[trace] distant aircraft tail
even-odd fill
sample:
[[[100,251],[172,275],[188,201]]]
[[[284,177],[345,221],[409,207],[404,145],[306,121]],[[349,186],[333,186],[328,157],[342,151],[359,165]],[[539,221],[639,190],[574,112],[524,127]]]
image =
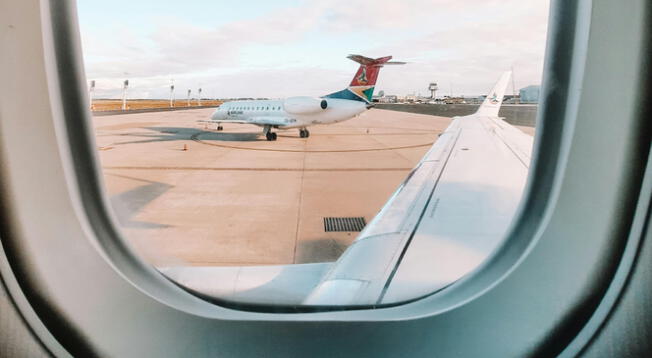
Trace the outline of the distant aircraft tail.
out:
[[[509,80],[511,75],[511,71],[504,72],[492,90],[485,99],[477,111],[475,115],[481,115],[493,117],[498,117],[498,113],[500,109]]]
[[[359,68],[352,80],[348,88],[325,96],[328,98],[337,98],[362,101],[369,103],[371,102],[376,83],[380,69],[385,65],[391,65],[404,64],[404,62],[390,61],[393,56],[388,56],[375,59],[370,58],[359,55],[349,55],[348,58],[360,64]]]

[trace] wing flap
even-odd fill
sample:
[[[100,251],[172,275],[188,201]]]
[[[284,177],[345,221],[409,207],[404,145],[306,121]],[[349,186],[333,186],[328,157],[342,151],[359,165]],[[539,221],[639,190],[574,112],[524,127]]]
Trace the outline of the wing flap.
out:
[[[453,156],[439,179],[428,204],[422,210],[424,214],[418,225],[414,228],[412,242],[405,249],[404,256],[382,298],[382,303],[393,303],[433,293],[473,271],[496,249],[504,238],[518,207],[527,177],[529,161],[524,161],[523,157],[529,157],[533,139],[519,131],[522,142],[529,143],[523,147],[504,140],[515,135],[505,132],[513,127],[504,122],[487,117],[460,119],[462,133],[454,149]]]
[[[323,278],[321,283],[304,303],[316,305],[359,305],[390,304],[432,293],[450,284],[471,271],[492,252],[503,237],[517,208],[527,175],[532,138],[497,118],[474,115],[455,119],[383,208]],[[356,286],[352,285],[353,281],[364,282]],[[353,289],[357,292],[344,291]]]
[[[360,234],[349,248],[344,252],[313,293],[308,298],[304,304],[317,305],[378,304],[396,268],[400,263],[401,258],[412,237],[412,233],[422,217],[423,209],[429,202],[430,195],[436,186],[437,180],[445,168],[460,133],[454,122],[433,146],[381,210]],[[346,287],[350,288],[343,279],[350,281],[361,281],[369,284],[357,286],[357,292],[338,295],[330,290],[343,293]]]

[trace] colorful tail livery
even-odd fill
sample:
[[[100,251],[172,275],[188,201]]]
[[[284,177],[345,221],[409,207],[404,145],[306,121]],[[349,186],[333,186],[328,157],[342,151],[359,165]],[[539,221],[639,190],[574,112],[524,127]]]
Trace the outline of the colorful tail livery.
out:
[[[371,102],[377,78],[381,67],[385,65],[392,65],[405,64],[405,62],[390,61],[393,56],[388,56],[375,59],[370,58],[359,55],[349,55],[348,58],[360,64],[359,68],[347,89],[324,96],[330,98],[336,98],[363,101],[369,103]]]

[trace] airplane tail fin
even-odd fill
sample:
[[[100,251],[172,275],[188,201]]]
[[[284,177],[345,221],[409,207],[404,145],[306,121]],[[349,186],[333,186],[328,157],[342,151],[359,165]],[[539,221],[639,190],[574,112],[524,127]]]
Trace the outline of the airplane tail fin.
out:
[[[492,90],[485,99],[477,111],[475,115],[481,115],[494,117],[498,117],[498,113],[500,109],[509,80],[511,75],[511,71],[506,71],[508,72],[504,72]]]
[[[404,64],[404,62],[390,61],[393,56],[388,56],[374,59],[359,55],[349,55],[348,58],[360,64],[360,65],[348,88],[325,96],[329,98],[338,98],[362,101],[369,103],[371,102],[376,83],[380,69],[385,65],[393,65]]]

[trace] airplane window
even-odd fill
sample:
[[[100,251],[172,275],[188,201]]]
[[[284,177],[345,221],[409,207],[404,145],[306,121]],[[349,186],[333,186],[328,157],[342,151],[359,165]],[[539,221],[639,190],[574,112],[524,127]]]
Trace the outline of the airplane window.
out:
[[[207,18],[180,11],[176,2],[162,2],[156,16],[118,12],[112,2],[80,2],[78,7],[87,80],[97,146],[108,197],[125,238],[142,259],[185,288],[221,302],[241,302],[256,305],[340,307],[344,306],[381,307],[433,294],[474,271],[501,245],[519,204],[529,172],[546,41],[548,0],[497,2],[424,2],[419,5],[373,9],[356,2],[346,6],[284,2],[274,11],[263,9],[234,19],[220,11],[219,5],[206,2],[202,13],[218,14]],[[221,42],[223,50],[206,54],[206,43]],[[260,115],[232,111],[271,110],[285,113]],[[241,39],[244,30],[261,30],[256,38]],[[191,26],[168,27],[160,18]]]

